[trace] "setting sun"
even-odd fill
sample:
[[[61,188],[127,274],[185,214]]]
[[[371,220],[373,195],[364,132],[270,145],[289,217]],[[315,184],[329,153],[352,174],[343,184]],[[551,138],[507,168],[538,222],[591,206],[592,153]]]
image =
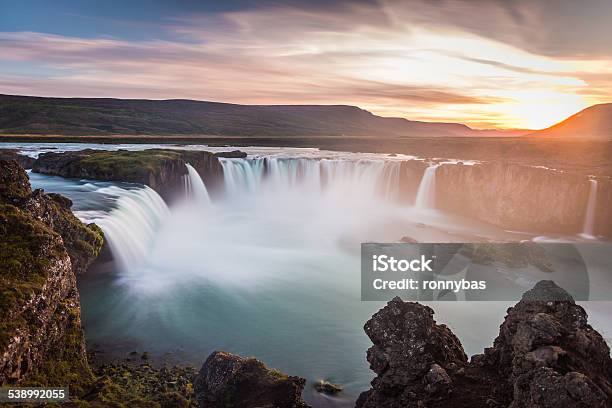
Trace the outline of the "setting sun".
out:
[[[500,119],[500,125],[507,128],[516,128],[540,130],[551,126],[561,121],[587,107],[588,103],[581,97],[577,95],[566,94],[534,90],[527,90],[509,93],[514,101],[513,103],[494,105],[489,108],[493,111],[498,112],[503,115]]]

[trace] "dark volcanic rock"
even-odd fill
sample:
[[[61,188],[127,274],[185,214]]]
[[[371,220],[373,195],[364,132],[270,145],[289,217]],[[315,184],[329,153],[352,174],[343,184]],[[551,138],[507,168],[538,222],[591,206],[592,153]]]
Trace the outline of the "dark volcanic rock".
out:
[[[13,149],[0,149],[0,160],[4,160],[8,161],[13,160],[18,161],[19,165],[26,169],[32,168],[35,159],[31,157],[18,153],[18,151]]]
[[[132,182],[147,185],[156,191],[167,199],[183,188],[182,177],[187,174],[186,163],[192,165],[209,188],[214,188],[222,179],[222,168],[218,159],[214,154],[208,152],[164,149],[152,149],[141,151],[104,151],[87,149],[82,151],[57,153],[53,152],[41,154],[32,167],[34,172],[72,178],[84,178],[96,180]]]
[[[357,402],[357,408],[433,407],[474,408],[483,407],[542,408],[612,407],[612,362],[609,348],[600,334],[587,324],[587,316],[583,308],[575,304],[571,296],[551,281],[541,281],[531,290],[527,292],[516,306],[510,308],[492,348],[486,349],[484,354],[473,356],[470,363],[466,363],[461,346],[455,336],[444,326],[435,325],[430,308],[414,303],[405,303],[396,298],[372,317],[364,329],[375,345],[368,351],[368,360],[377,376],[372,383],[372,389],[361,394]]]
[[[22,384],[26,381],[52,385],[70,380],[71,392],[78,393],[82,385],[91,379],[92,375],[88,368],[81,326],[79,300],[76,284],[76,272],[86,268],[99,251],[103,238],[96,227],[84,225],[69,212],[69,200],[57,195],[45,195],[39,190],[32,192],[25,172],[16,161],[0,161],[0,380],[0,384]]]
[[[600,334],[587,324],[587,314],[581,306],[575,304],[570,295],[551,281],[541,281],[531,290],[525,293],[522,300],[514,307],[510,308],[492,348],[485,351],[484,366],[493,367],[503,376],[508,378],[507,393],[513,393],[512,408],[532,407],[556,407],[607,406],[612,403],[612,362],[609,348]]]
[[[322,380],[318,380],[314,385],[315,390],[318,392],[327,394],[332,395],[337,394],[343,390],[343,389],[340,385],[334,384],[328,381]]]
[[[235,151],[221,152],[215,153],[216,158],[217,157],[224,158],[245,158],[247,157],[247,153],[239,150],[233,150]]]
[[[377,375],[372,384],[372,390],[362,393],[357,402],[357,408],[389,408],[418,407],[420,403],[443,398],[454,388],[449,373],[459,369],[467,364],[467,358],[457,337],[444,325],[438,325],[433,318],[433,309],[416,303],[404,302],[397,296],[367,322],[364,329],[374,344],[367,352],[367,359],[371,368]]]
[[[268,368],[261,362],[253,358],[244,358],[225,352],[215,351],[206,360],[194,382],[196,397],[201,408],[305,408],[309,406],[302,400],[301,394],[306,381],[302,378],[289,376]]]

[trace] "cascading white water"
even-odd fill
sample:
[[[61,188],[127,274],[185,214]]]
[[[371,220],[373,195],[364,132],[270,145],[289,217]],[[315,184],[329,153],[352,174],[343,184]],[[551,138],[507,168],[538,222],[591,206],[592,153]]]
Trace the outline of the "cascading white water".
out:
[[[399,185],[399,175],[401,162],[397,161],[373,160],[357,160],[294,158],[274,158],[236,159],[222,159],[222,164],[226,189],[229,194],[266,191],[299,191],[311,194],[331,194],[337,196],[357,196],[375,198],[395,199],[398,195]]]
[[[434,164],[425,169],[421,182],[418,189],[415,201],[415,207],[423,209],[435,208],[436,200],[435,192],[436,188],[436,171],[440,164]]]
[[[197,171],[194,167],[187,163],[186,164],[188,172],[186,179],[186,188],[188,197],[200,203],[206,204],[210,203],[210,197],[206,187],[202,179]]]
[[[589,193],[583,228],[583,236],[593,237],[595,233],[595,215],[596,211],[597,189],[598,185],[596,179],[589,179],[590,186]]]
[[[254,192],[258,191],[261,185],[261,180],[263,179],[265,159],[261,158],[248,160],[239,158],[240,159],[221,159],[221,164],[223,168],[225,187],[228,193],[236,193],[242,191]]]
[[[163,220],[167,218],[170,212],[164,200],[152,189],[146,186],[137,190],[127,190],[114,187],[112,192],[119,196],[115,207],[108,216],[93,220],[102,228],[112,252],[122,272],[127,272],[139,265],[149,256],[150,248],[155,238],[156,233]]]

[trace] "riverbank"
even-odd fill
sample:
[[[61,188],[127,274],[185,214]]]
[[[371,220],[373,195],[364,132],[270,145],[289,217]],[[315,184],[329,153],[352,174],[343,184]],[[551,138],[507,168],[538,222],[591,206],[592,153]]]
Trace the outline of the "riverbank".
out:
[[[322,137],[300,137],[296,136],[278,137],[232,137],[207,135],[187,136],[183,135],[169,136],[116,135],[108,136],[24,135],[5,135],[0,135],[0,142],[15,143],[66,143],[141,144],[173,144],[182,145],[197,144],[201,145],[243,147],[247,146],[316,148],[337,151],[397,154],[407,154],[421,157],[489,161],[501,161],[511,164],[536,165],[565,171],[571,173],[604,177],[612,177],[612,164],[610,160],[612,153],[612,141],[587,139],[583,140],[570,140],[558,138],[512,137],[375,137],[340,137],[336,136]]]

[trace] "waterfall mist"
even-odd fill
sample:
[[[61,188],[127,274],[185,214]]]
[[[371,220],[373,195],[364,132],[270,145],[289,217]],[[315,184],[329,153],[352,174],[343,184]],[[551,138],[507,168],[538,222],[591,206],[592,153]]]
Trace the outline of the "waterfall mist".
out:
[[[152,352],[164,353],[178,345],[186,347],[176,352],[184,359],[198,365],[215,348],[260,358],[273,367],[305,377],[310,381],[330,377],[345,386],[346,406],[353,406],[356,394],[367,387],[372,377],[362,353],[371,345],[362,328],[364,322],[382,306],[380,302],[360,302],[360,242],[396,242],[406,235],[423,242],[461,242],[487,239],[512,239],[512,234],[486,225],[449,216],[431,208],[419,208],[402,201],[400,191],[400,160],[363,158],[301,157],[268,155],[237,159],[223,158],[224,188],[214,194],[211,201],[204,199],[205,185],[192,167],[188,166],[185,198],[168,209],[158,196],[148,188],[121,197],[101,225],[119,263],[118,275],[108,275],[81,284],[84,318],[97,342],[111,343],[114,350],[126,347],[113,343],[117,333]],[[438,306],[439,321],[464,321],[465,314],[499,319],[509,304],[490,305],[486,310],[468,303]],[[453,328],[461,337],[469,353],[478,351],[496,335],[496,328],[464,323]],[[422,195],[428,196],[435,186],[431,169],[421,182]],[[321,396],[308,388],[305,392],[307,400],[314,401]]]
[[[268,288],[282,286],[289,280],[306,280],[319,273],[339,275],[358,270],[356,254],[362,241],[368,239],[397,240],[403,232],[398,221],[399,161],[339,160],[274,158],[222,159],[225,187],[212,203],[208,201],[205,186],[194,168],[189,166],[187,199],[172,208],[157,230],[144,267],[138,267],[138,275],[130,273],[131,284],[137,291],[164,291],[170,286],[196,282],[252,290],[264,286]],[[321,263],[322,259],[332,260],[323,266],[312,267]]]
[[[185,179],[186,198],[169,209],[154,191],[148,188],[136,192],[128,191],[120,197],[110,216],[97,221],[105,232],[109,243],[119,263],[121,275],[130,281],[129,288],[140,294],[165,293],[174,285],[209,284],[228,289],[254,290],[283,286],[289,281],[307,281],[315,276],[353,276],[358,270],[360,243],[369,241],[394,242],[407,235],[420,241],[461,241],[469,237],[478,240],[478,234],[501,234],[490,227],[480,226],[435,211],[435,164],[426,169],[419,187],[415,207],[400,201],[400,160],[301,158],[268,156],[251,158],[221,158],[224,175],[224,190],[211,201],[204,182],[194,168],[188,164]],[[347,278],[354,287],[359,281]]]

